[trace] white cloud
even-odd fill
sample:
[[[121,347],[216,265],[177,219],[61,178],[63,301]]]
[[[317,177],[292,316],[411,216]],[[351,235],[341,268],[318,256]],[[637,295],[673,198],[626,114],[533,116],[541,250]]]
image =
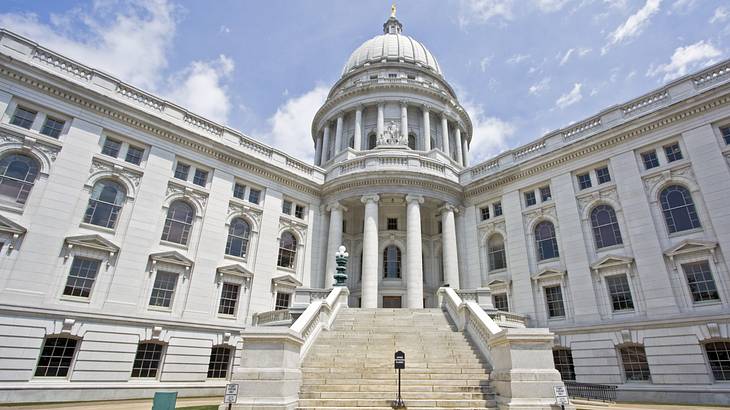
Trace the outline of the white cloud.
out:
[[[570,0],[536,0],[536,3],[539,9],[544,12],[553,12],[561,10]]]
[[[462,104],[472,120],[473,132],[470,148],[471,163],[477,163],[495,155],[505,150],[508,146],[507,139],[516,133],[516,129],[513,124],[496,117],[490,117],[485,115],[483,108],[480,104],[476,104],[471,101],[464,101]]]
[[[548,78],[544,78],[540,81],[530,86],[528,90],[529,94],[537,96],[541,94],[543,92],[549,89],[549,85],[551,80],[548,76]]]
[[[228,26],[224,25],[221,25],[219,29],[219,33],[224,34],[228,34],[232,31],[231,30]]]
[[[695,0],[676,0],[672,5],[669,13],[686,14],[693,10],[696,5],[697,1]]]
[[[493,57],[494,56],[489,56],[482,58],[480,62],[480,68],[482,72],[486,72],[486,70],[490,63]]]
[[[661,0],[647,0],[644,6],[634,14],[629,16],[627,20],[613,31],[609,36],[609,42],[602,50],[602,54],[605,54],[611,46],[627,41],[640,35],[648,25],[652,16],[658,12],[661,4]]]
[[[312,162],[314,155],[314,147],[311,137],[311,125],[315,114],[325,101],[330,88],[321,84],[301,95],[289,99],[278,108],[275,114],[268,119],[270,131],[263,133],[268,143],[300,159]]]
[[[689,72],[715,63],[722,54],[722,52],[710,43],[703,40],[693,44],[675,49],[669,63],[650,67],[646,75],[650,77],[658,76],[663,74],[663,81],[667,81],[684,75]]]
[[[514,54],[506,60],[507,65],[508,64],[518,64],[530,58],[530,54]]]
[[[727,7],[721,6],[715,10],[713,15],[709,21],[712,24],[716,22],[723,22],[728,19],[729,16],[730,18],[730,12]]]
[[[170,99],[193,112],[215,121],[225,123],[228,118],[231,104],[225,87],[222,83],[233,71],[235,67],[234,62],[228,57],[221,54],[217,60],[209,61],[193,61],[189,67],[171,77],[168,95]]]
[[[572,48],[568,50],[562,58],[559,64],[561,66],[562,66],[567,63],[570,58],[572,54],[575,50]]]
[[[556,101],[556,106],[560,108],[560,109],[564,109],[582,100],[582,92],[581,94],[582,84],[580,83],[575,83],[572,89],[567,93],[560,96]]]
[[[513,0],[460,0],[459,24],[463,27],[473,22],[480,23],[484,23],[493,18],[500,18],[504,20],[512,20],[512,12]]]

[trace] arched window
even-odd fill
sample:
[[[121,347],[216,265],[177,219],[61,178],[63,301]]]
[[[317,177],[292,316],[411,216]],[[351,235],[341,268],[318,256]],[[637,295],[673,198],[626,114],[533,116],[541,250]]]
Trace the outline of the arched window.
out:
[[[108,228],[115,228],[116,223],[118,216],[126,197],[126,192],[122,185],[114,181],[108,180],[103,180],[96,183],[93,188],[84,217],[84,222],[87,223]]]
[[[499,234],[494,234],[489,238],[487,243],[488,249],[488,265],[490,271],[502,269],[506,269],[506,260],[504,242],[502,236]]]
[[[701,227],[699,219],[690,193],[685,187],[678,185],[671,185],[660,192],[660,201],[666,224],[670,233],[693,229]]]
[[[543,221],[538,223],[534,230],[535,234],[535,238],[538,256],[538,260],[544,260],[558,257],[559,253],[555,230],[553,223],[548,221]]]
[[[436,147],[436,142],[435,138],[431,137],[430,140],[430,145],[431,149],[435,149]]]
[[[377,143],[377,138],[375,133],[370,133],[368,136],[368,149],[373,149],[376,147]]]
[[[281,236],[279,247],[279,251],[277,265],[285,268],[294,269],[297,249],[297,239],[291,232],[285,231]]]
[[[596,248],[602,248],[610,246],[622,244],[622,239],[619,226],[614,209],[608,205],[597,205],[591,212],[591,221]]]
[[[408,147],[413,150],[416,150],[416,135],[413,133],[409,133],[408,136]]]
[[[383,256],[383,270],[384,278],[401,278],[401,251],[396,245],[390,245],[384,249]]]
[[[710,364],[714,379],[717,381],[730,381],[730,342],[726,341],[717,341],[704,344],[708,360]]]
[[[0,160],[0,198],[14,203],[21,204],[25,203],[40,169],[39,163],[35,160],[25,155],[17,154],[11,154]]]
[[[187,244],[195,212],[192,206],[182,200],[178,200],[171,203],[167,214],[162,236],[162,240],[182,244]]]
[[[236,218],[231,221],[229,228],[225,252],[226,254],[238,257],[245,257],[247,253],[247,248],[249,240],[250,230],[250,226],[243,218]]]

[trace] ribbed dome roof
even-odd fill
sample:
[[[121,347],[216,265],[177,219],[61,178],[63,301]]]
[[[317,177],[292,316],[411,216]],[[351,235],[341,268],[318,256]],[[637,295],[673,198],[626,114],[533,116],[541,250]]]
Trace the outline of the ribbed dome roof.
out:
[[[343,75],[354,69],[358,68],[368,63],[374,63],[386,61],[393,62],[397,62],[401,61],[418,65],[432,70],[441,76],[441,70],[435,58],[427,48],[420,42],[408,36],[400,34],[384,34],[375,37],[365,42],[352,53],[345,66],[343,71]]]

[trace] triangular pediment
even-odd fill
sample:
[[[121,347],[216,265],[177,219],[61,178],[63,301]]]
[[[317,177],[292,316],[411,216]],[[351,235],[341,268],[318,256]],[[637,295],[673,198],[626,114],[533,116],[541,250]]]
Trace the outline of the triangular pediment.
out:
[[[68,237],[64,240],[70,247],[82,247],[89,248],[111,253],[116,253],[120,250],[117,245],[97,234],[90,235],[84,235]]]
[[[590,266],[592,270],[598,270],[611,267],[618,266],[624,266],[629,265],[633,262],[634,258],[630,257],[614,255],[607,255],[600,259]]]
[[[272,278],[272,283],[276,286],[291,287],[293,288],[302,286],[302,282],[301,282],[294,276],[290,274],[283,275]]]
[[[150,259],[155,262],[162,262],[182,266],[189,268],[193,266],[193,261],[177,251],[164,251],[166,252],[161,252],[150,254]]]
[[[508,281],[500,279],[495,279],[487,283],[487,287],[494,288],[498,288],[505,287],[509,285],[511,281]]]
[[[563,270],[561,270],[554,268],[544,268],[532,276],[532,280],[538,280],[557,277],[562,277],[567,273]]]
[[[664,252],[666,256],[673,257],[677,255],[695,252],[706,252],[713,251],[717,245],[717,242],[709,241],[697,240],[689,239],[683,241],[676,245],[668,249]]]
[[[26,228],[14,222],[8,218],[0,215],[0,232],[8,233],[14,235],[22,235],[26,232]]]
[[[222,274],[231,275],[241,277],[250,278],[254,276],[253,272],[250,271],[240,264],[236,263],[237,264],[233,264],[217,267],[217,273]]]

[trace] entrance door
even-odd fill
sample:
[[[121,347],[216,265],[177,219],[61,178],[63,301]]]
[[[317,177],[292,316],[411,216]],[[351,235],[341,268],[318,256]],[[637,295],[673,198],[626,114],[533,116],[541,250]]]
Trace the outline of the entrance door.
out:
[[[401,297],[399,296],[383,296],[383,300],[382,307],[385,308],[401,308]]]

